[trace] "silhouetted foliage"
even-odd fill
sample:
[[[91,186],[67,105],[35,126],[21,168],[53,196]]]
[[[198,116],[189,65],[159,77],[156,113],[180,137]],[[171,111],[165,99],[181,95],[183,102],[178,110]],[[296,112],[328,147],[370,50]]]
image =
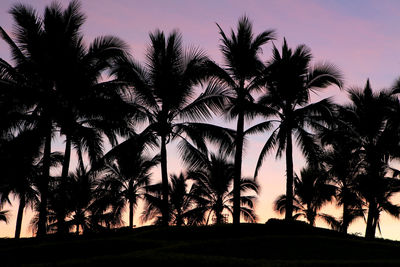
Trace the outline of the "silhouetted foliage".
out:
[[[15,238],[20,237],[24,209],[33,208],[36,213],[30,224],[39,238],[48,233],[66,234],[73,230],[75,234],[108,231],[123,224],[123,214],[128,208],[130,229],[134,226],[134,213],[140,202],[145,201],[140,220],[160,225],[193,226],[213,223],[220,225],[232,218],[233,224],[239,224],[241,219],[253,223],[258,221],[253,206],[260,187],[256,179],[265,158],[272,150],[276,150],[276,158],[286,155],[286,194],[279,196],[275,203],[274,210],[285,214],[285,226],[306,230],[314,226],[317,218],[323,219],[334,229],[344,234],[356,219],[366,217],[366,238],[374,238],[383,211],[399,219],[400,207],[392,197],[400,191],[400,171],[394,168],[392,162],[400,158],[400,100],[400,79],[388,90],[373,91],[368,79],[364,89],[348,88],[349,104],[335,105],[330,98],[311,102],[311,94],[331,86],[343,87],[343,78],[339,69],[331,63],[312,63],[311,49],[302,44],[291,50],[284,38],[281,51],[273,44],[272,57],[264,63],[260,57],[263,46],[275,38],[275,30],[266,30],[255,36],[252,23],[247,16],[239,18],[236,28],[226,34],[218,23],[223,62],[221,66],[214,62],[199,48],[183,46],[182,36],[177,29],[166,35],[162,30],[152,31],[144,62],[139,63],[129,53],[128,44],[113,36],[101,36],[86,45],[82,31],[86,18],[79,1],[72,0],[65,8],[57,1],[46,6],[43,13],[39,13],[31,6],[19,3],[13,4],[9,11],[14,23],[10,35],[0,26],[0,37],[8,45],[12,61],[0,60],[0,221],[7,222],[10,212],[3,210],[5,204],[14,204],[12,198],[20,200],[16,220]],[[243,153],[247,136],[259,133],[270,133],[258,158],[253,179],[242,177]],[[177,147],[186,169],[179,174],[168,177],[167,160],[167,145],[178,140]],[[293,148],[296,144],[308,162],[297,177],[293,170]],[[323,205],[334,200],[343,209],[340,219],[322,212]],[[235,120],[235,130],[209,123],[215,116],[223,114],[228,121]],[[151,183],[152,170],[160,162],[161,182]],[[53,140],[65,140],[64,154],[54,151]],[[70,172],[71,159],[74,152],[77,156],[76,171]],[[311,226],[290,221],[301,217],[305,218]],[[256,118],[261,120],[245,129],[245,123]],[[218,148],[218,153],[211,153],[211,149]],[[104,154],[108,144],[112,147]]]
[[[169,190],[168,194],[169,198],[168,201],[170,224],[180,226],[198,224],[198,219],[194,217],[191,211],[195,204],[193,196],[193,185],[189,185],[187,176],[182,173],[178,176],[174,175],[170,176]],[[147,186],[147,192],[145,195],[145,208],[140,219],[144,222],[155,220],[155,224],[164,226],[162,214],[162,185],[159,183]]]
[[[112,203],[116,203],[111,207],[115,210],[123,210],[127,204],[129,208],[129,227],[133,227],[133,220],[134,212],[139,200],[144,196],[146,187],[150,184],[151,169],[159,163],[160,159],[159,155],[152,157],[144,154],[148,146],[152,144],[155,145],[156,140],[152,134],[144,131],[142,134],[132,136],[127,140],[110,150],[105,156],[103,166],[101,166],[101,175],[103,175],[96,189],[98,195],[100,199],[105,198],[112,198]]]
[[[213,112],[219,112],[224,106],[224,90],[215,83],[209,83],[205,91],[195,98],[195,87],[207,79],[210,75],[209,66],[211,62],[202,50],[193,48],[184,50],[181,34],[176,31],[167,36],[161,31],[158,30],[150,34],[150,44],[146,54],[146,64],[142,65],[131,59],[121,61],[114,71],[120,79],[127,82],[133,88],[134,100],[145,108],[149,123],[149,128],[160,138],[162,190],[164,226],[168,224],[169,220],[168,205],[168,181],[166,145],[173,139],[180,138],[183,146],[191,141],[201,148],[206,148],[205,140],[209,140],[214,143],[220,141],[231,142],[231,132],[218,126],[190,121],[197,121],[211,118]]]
[[[293,209],[295,213],[292,218],[296,219],[303,216],[313,227],[318,216],[323,219],[330,218],[328,215],[319,213],[319,211],[326,202],[331,202],[336,194],[337,187],[331,183],[327,174],[324,170],[314,167],[308,166],[300,171],[300,176],[295,175],[294,184],[294,202]],[[282,214],[285,212],[286,204],[286,196],[283,195],[278,197],[274,204],[274,209]]]
[[[233,216],[233,211],[234,195],[233,191],[234,169],[234,164],[221,155],[215,155],[211,153],[210,155],[203,154],[201,166],[195,168],[188,173],[188,177],[194,181],[193,195],[197,205],[191,212],[197,215],[196,217],[204,220],[208,225],[211,217],[216,224],[226,223],[229,215]],[[257,217],[254,211],[254,203],[256,196],[245,194],[251,192],[258,193],[259,187],[256,181],[250,178],[241,178],[239,186],[241,194],[240,199],[240,214],[243,218],[245,222],[257,222]]]
[[[223,67],[214,66],[213,70],[214,74],[218,81],[224,85],[229,91],[228,102],[226,106],[227,118],[232,119],[237,118],[236,135],[235,134],[234,186],[233,224],[240,224],[240,188],[243,148],[245,133],[244,125],[245,119],[252,119],[259,113],[264,111],[254,104],[254,92],[259,91],[262,86],[260,80],[261,74],[264,69],[264,65],[259,57],[262,50],[263,45],[274,39],[275,35],[274,30],[267,30],[254,37],[252,23],[248,17],[244,16],[239,19],[237,26],[236,33],[232,30],[230,36],[227,36],[220,26],[217,24],[221,38],[221,42],[220,49],[223,55],[224,63]]]
[[[311,65],[312,56],[311,51],[307,46],[303,45],[298,46],[293,50],[288,47],[286,40],[284,40],[281,53],[275,46],[273,49],[273,55],[271,60],[267,64],[264,74],[264,79],[266,83],[266,88],[265,93],[258,102],[270,113],[273,118],[269,122],[276,126],[261,151],[256,169],[255,176],[257,176],[258,170],[260,168],[265,157],[270,150],[276,148],[276,157],[280,158],[285,150],[286,152],[286,173],[287,177],[286,186],[286,200],[285,217],[288,221],[292,218],[293,206],[293,134],[296,138],[296,141],[303,153],[311,164],[318,161],[318,157],[320,154],[320,147],[316,143],[316,136],[310,130],[328,127],[332,119],[332,114],[331,101],[327,98],[314,103],[310,103],[310,93],[317,91],[332,85],[336,85],[342,88],[342,76],[340,72],[334,65],[327,63],[317,64]],[[270,128],[268,121],[263,123]]]

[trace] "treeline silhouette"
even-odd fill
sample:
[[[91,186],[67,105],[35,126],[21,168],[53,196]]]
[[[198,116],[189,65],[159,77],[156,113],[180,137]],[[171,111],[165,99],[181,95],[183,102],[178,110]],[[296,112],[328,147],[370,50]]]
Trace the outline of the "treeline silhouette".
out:
[[[2,208],[14,194],[19,200],[15,236],[19,239],[24,209],[33,208],[36,214],[31,223],[36,235],[94,232],[121,226],[125,208],[129,213],[129,227],[133,227],[134,213],[140,200],[145,200],[140,220],[162,225],[195,225],[249,222],[257,222],[253,204],[259,189],[256,178],[266,156],[275,150],[277,159],[285,155],[286,165],[286,194],[278,197],[274,205],[275,210],[284,214],[287,221],[303,217],[312,225],[320,217],[334,229],[346,233],[350,224],[359,217],[366,220],[366,237],[373,238],[380,227],[380,215],[385,212],[396,217],[400,216],[400,206],[392,202],[392,196],[400,190],[399,172],[388,164],[400,155],[400,104],[397,95],[400,91],[400,79],[388,90],[373,91],[368,80],[364,88],[346,88],[351,103],[344,105],[335,104],[328,98],[312,103],[311,94],[331,86],[344,87],[342,74],[336,66],[327,62],[312,64],[312,52],[305,44],[290,49],[285,38],[281,49],[273,46],[271,58],[264,63],[259,56],[264,45],[275,39],[275,30],[267,30],[256,35],[253,31],[251,21],[245,16],[240,18],[236,28],[227,33],[217,24],[220,36],[220,49],[224,60],[222,66],[213,61],[199,48],[184,48],[181,33],[176,31],[166,34],[158,29],[150,34],[150,42],[143,62],[139,62],[130,55],[127,44],[116,36],[102,36],[85,45],[82,27],[86,19],[78,1],[72,1],[65,9],[56,1],[46,7],[43,16],[25,4],[14,4],[9,11],[15,22],[12,35],[0,28],[0,35],[12,54],[10,63],[0,58],[0,169],[0,191]],[[253,177],[242,177],[242,158],[246,137],[259,133],[270,133],[261,151]],[[167,166],[167,143],[178,140],[178,149],[186,168],[180,175],[170,175]],[[293,170],[293,149],[296,144],[307,160],[307,165],[297,176]],[[340,218],[321,213],[320,209],[334,198],[343,211]],[[236,122],[236,129],[231,129],[208,123],[216,115],[224,115],[227,120]],[[65,153],[52,152],[52,142],[57,134],[65,138]],[[161,183],[150,184],[152,168],[161,165]],[[71,153],[77,153],[78,163],[77,170],[70,172]],[[10,215],[4,209],[0,214],[0,220],[6,221]],[[256,117],[260,122],[245,129],[245,122],[249,123]],[[105,141],[111,143],[112,149],[104,154]]]

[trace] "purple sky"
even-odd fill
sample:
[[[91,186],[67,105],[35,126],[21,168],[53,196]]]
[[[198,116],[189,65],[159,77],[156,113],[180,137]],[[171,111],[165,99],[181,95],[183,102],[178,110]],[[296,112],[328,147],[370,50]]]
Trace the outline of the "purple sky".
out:
[[[235,27],[239,17],[245,14],[249,16],[253,22],[255,34],[267,29],[275,29],[279,35],[275,43],[279,47],[285,36],[290,47],[305,43],[311,48],[316,61],[326,60],[335,64],[341,69],[345,76],[346,87],[363,86],[368,77],[374,89],[389,87],[400,74],[400,19],[398,15],[400,1],[366,1],[362,0],[288,1],[217,1],[213,0],[193,1],[171,1],[81,0],[83,9],[88,18],[84,26],[85,40],[90,43],[97,35],[116,35],[130,44],[132,56],[141,61],[148,42],[148,33],[158,28],[167,32],[177,28],[183,33],[184,44],[198,46],[205,50],[217,62],[221,62],[221,55],[219,51],[219,39],[216,21],[226,32]],[[271,155],[264,164],[259,177],[262,189],[256,210],[261,223],[276,215],[272,210],[272,201],[285,190],[285,169],[284,160],[277,160]],[[252,175],[259,152],[267,135],[251,137],[246,148],[243,169],[244,175]],[[9,33],[13,27],[11,17],[7,12],[14,2],[31,3],[41,15],[45,6],[51,2],[46,0],[23,1],[1,0],[0,5],[0,25]],[[400,232],[396,231],[400,223],[383,215],[383,220],[381,225],[383,237],[387,238],[400,239]],[[182,167],[173,144],[168,147],[169,151],[169,173],[178,173]],[[335,101],[342,103],[346,100],[345,94],[334,88],[329,88],[314,99],[333,95]],[[13,217],[9,225],[0,224],[0,236],[12,235],[15,227]],[[295,151],[294,163],[296,172],[305,164],[299,152]],[[8,48],[4,42],[0,41],[0,57],[9,60]],[[349,229],[364,234],[364,223],[360,220]],[[266,45],[263,54],[263,59],[268,60],[272,45]],[[56,139],[55,148],[63,150],[62,141]],[[159,177],[158,169],[154,171],[155,180]],[[338,213],[331,207],[324,211]],[[30,235],[29,231],[23,229],[22,234]],[[69,1],[64,0],[61,2],[65,7]],[[27,225],[28,219],[23,224]]]

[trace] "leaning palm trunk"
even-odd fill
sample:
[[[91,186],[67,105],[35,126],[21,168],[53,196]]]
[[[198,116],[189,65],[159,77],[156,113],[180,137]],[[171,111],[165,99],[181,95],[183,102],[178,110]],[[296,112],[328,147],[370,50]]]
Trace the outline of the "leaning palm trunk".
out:
[[[169,192],[168,185],[167,160],[166,141],[166,136],[162,134],[161,139],[161,164],[162,186],[162,223],[164,226],[168,226],[169,222],[169,213],[168,190]]]
[[[240,185],[242,161],[243,147],[243,142],[244,120],[244,116],[243,112],[240,112],[238,118],[237,124],[236,143],[235,159],[234,176],[234,184],[233,193],[234,197],[233,206],[233,224],[240,224]]]
[[[286,207],[285,220],[292,220],[293,218],[293,165],[292,144],[292,140],[291,131],[289,130],[287,134],[286,158],[287,177],[286,190]]]
[[[47,130],[45,141],[43,160],[43,175],[40,182],[40,199],[41,197],[39,208],[39,214],[38,227],[37,236],[40,237],[44,236],[47,232],[46,230],[47,212],[48,190],[48,186],[50,178],[50,167],[51,145],[52,132],[51,125]]]
[[[20,196],[20,200],[17,217],[16,223],[15,236],[16,239],[19,239],[20,237],[22,223],[23,213],[26,204],[25,195],[26,194],[21,194]]]

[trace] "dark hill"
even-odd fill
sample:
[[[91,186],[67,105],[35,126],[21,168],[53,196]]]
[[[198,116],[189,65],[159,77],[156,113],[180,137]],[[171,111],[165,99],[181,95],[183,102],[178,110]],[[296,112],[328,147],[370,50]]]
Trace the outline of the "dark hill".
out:
[[[112,232],[79,236],[69,236],[60,241],[56,236],[51,236],[41,239],[28,238],[19,240],[7,239],[0,240],[0,266],[138,266],[201,266],[205,267],[216,266],[400,266],[400,242],[379,239],[369,241],[357,236],[346,235],[325,229],[312,227],[304,223],[298,222],[289,223],[278,220],[271,220],[264,224],[243,224],[239,226],[230,225],[195,227],[171,227],[167,228],[151,227],[142,227],[134,230],[123,228]]]

